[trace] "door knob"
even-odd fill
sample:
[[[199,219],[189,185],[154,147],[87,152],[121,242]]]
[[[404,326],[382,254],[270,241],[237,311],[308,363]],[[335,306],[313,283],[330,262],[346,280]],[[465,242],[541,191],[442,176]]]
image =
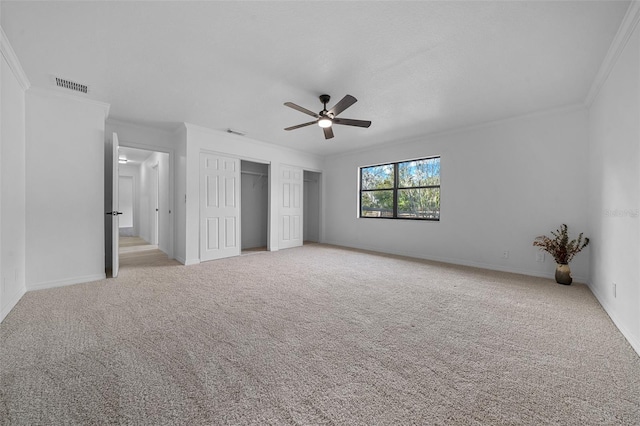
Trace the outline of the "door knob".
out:
[[[112,215],[115,216],[124,214],[122,212],[112,211],[111,212],[107,212],[104,214],[108,215]]]

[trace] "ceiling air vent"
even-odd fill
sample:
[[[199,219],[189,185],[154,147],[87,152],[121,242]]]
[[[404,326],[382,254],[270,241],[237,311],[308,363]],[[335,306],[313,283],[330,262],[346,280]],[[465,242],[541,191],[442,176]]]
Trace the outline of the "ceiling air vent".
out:
[[[62,87],[68,89],[84,93],[86,94],[88,91],[88,86],[67,80],[56,77],[55,80],[56,80],[56,84],[58,87]]]

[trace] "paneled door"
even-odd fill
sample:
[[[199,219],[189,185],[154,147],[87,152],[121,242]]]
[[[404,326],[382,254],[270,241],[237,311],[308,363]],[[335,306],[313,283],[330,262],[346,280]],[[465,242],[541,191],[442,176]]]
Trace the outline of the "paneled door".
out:
[[[280,166],[280,178],[279,182],[281,195],[279,245],[280,249],[302,246],[303,242],[303,170],[299,168],[288,166]]]
[[[200,153],[200,261],[205,261],[240,255],[240,163],[238,159],[207,153]]]

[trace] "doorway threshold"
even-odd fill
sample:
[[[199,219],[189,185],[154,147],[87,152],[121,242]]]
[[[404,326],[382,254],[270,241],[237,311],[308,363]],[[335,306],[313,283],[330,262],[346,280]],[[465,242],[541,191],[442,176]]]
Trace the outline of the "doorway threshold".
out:
[[[267,252],[267,247],[265,246],[261,247],[257,247],[242,249],[241,251],[241,255],[247,255],[261,253]]]

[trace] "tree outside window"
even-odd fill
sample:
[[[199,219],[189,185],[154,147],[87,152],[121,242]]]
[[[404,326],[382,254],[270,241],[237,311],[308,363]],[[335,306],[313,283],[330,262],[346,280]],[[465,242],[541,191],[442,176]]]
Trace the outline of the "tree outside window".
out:
[[[440,220],[440,157],[427,158],[365,167],[360,168],[360,217],[367,218],[412,219],[429,220]]]

